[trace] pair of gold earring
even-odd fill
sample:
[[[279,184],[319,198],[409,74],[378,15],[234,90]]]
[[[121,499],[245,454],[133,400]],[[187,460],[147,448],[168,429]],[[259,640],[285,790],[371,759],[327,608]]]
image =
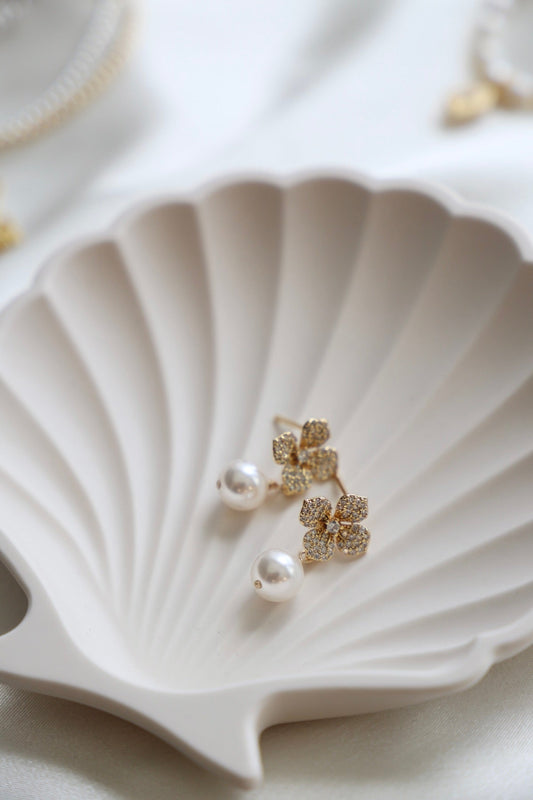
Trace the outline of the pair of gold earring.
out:
[[[364,497],[348,493],[338,474],[338,455],[336,449],[324,445],[330,438],[329,423],[324,419],[309,419],[302,425],[285,417],[277,416],[274,423],[287,425],[301,430],[299,441],[294,432],[286,431],[273,439],[273,456],[276,463],[282,466],[281,482],[268,480],[255,464],[242,460],[232,461],[225,469],[216,484],[223,502],[233,509],[247,511],[257,508],[270,494],[279,491],[289,497],[306,491],[314,480],[324,481],[334,479],[342,493],[334,511],[331,501],[324,497],[312,497],[304,500],[299,517],[300,523],[308,529],[303,538],[303,550],[296,556],[280,549],[271,549],[260,554],[254,562],[251,572],[252,583],[258,595],[271,602],[280,602],[293,598],[302,584],[304,576],[303,565],[317,562],[328,561],[336,551],[352,559],[362,557],[367,551],[371,533],[360,523],[368,516],[368,499]]]

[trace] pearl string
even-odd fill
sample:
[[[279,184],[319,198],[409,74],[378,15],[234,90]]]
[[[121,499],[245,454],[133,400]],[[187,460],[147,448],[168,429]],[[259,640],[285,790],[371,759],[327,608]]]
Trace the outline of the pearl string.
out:
[[[26,105],[17,113],[0,126],[0,151],[29,142],[61,124],[84,107],[103,91],[122,69],[131,52],[136,26],[137,15],[134,3],[129,0],[97,0],[85,34],[80,41],[72,58],[45,92],[35,101]],[[7,29],[27,12],[33,0],[5,0],[0,7],[0,32]],[[18,244],[22,237],[21,228],[12,220],[0,215],[0,253]]]
[[[35,101],[27,105],[0,126],[0,150],[28,142],[60,124],[103,91],[124,65],[131,50],[136,19],[133,4],[124,0],[98,0],[92,14],[85,34],[80,41],[73,57],[46,91]]]
[[[510,13],[517,4],[514,0],[487,0],[484,4],[476,36],[474,48],[475,56],[480,74],[483,78],[499,86],[503,93],[508,104],[523,107],[529,107],[533,102],[533,75],[528,72],[513,65],[511,61],[505,56],[503,42],[503,30],[508,25]]]

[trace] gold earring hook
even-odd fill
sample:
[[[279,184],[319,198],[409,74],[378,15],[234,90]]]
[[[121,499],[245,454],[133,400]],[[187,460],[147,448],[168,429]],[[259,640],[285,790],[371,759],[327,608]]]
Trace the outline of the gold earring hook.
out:
[[[284,424],[297,428],[301,430],[303,426],[299,423],[291,419],[281,415],[276,415],[274,418],[274,424]]]
[[[337,473],[335,473],[334,478],[342,493],[344,495],[348,494],[348,493],[341,479],[340,478]]]

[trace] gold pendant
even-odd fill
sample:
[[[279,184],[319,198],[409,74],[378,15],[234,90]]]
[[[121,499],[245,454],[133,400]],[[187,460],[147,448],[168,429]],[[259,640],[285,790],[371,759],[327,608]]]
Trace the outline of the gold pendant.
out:
[[[16,246],[22,239],[22,230],[14,221],[6,218],[0,219],[0,254],[12,247]]]
[[[446,110],[446,121],[450,124],[464,124],[472,121],[496,107],[501,102],[501,88],[497,85],[489,81],[483,81],[475,84],[469,89],[456,93],[449,98]]]

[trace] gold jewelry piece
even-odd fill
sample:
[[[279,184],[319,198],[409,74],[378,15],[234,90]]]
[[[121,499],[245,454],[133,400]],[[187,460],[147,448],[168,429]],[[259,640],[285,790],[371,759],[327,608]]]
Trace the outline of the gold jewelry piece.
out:
[[[350,494],[343,494],[339,500],[334,511],[331,503],[327,498],[319,497],[304,500],[299,518],[302,525],[309,529],[303,537],[303,551],[299,554],[302,562],[328,561],[336,550],[348,556],[359,558],[367,552],[370,536],[369,532],[360,522],[368,516],[368,501],[366,497]]]
[[[454,125],[458,125],[472,121],[483,115],[497,106],[500,102],[501,91],[498,86],[488,81],[483,82],[478,82],[468,89],[453,94],[448,100],[446,112],[447,123]]]
[[[330,434],[328,422],[324,419],[309,419],[303,425],[281,416],[275,416],[275,424],[283,423],[301,430],[300,441],[293,432],[287,431],[276,437],[273,442],[273,453],[275,462],[283,466],[281,484],[276,481],[268,480],[258,467],[253,463],[240,459],[230,462],[225,468],[217,480],[216,486],[223,502],[231,508],[246,511],[255,509],[265,500],[268,494],[280,490],[287,496],[303,492],[309,487],[314,479],[323,481],[334,478],[343,492],[344,488],[337,475],[338,456],[335,449],[321,446],[329,439]]]
[[[14,220],[4,215],[3,210],[3,188],[0,184],[0,254],[8,249],[17,245],[23,237],[22,230]]]
[[[514,65],[509,59],[505,51],[503,31],[509,24],[511,15],[515,12],[518,3],[513,0],[487,0],[483,4],[478,25],[474,38],[473,53],[477,76],[477,80],[472,87],[454,94],[448,100],[446,111],[446,121],[454,125],[469,122],[497,107],[533,109],[533,74]]]
[[[253,563],[251,571],[251,581],[258,596],[270,602],[281,602],[293,598],[301,587],[304,577],[303,565],[316,562],[322,562],[330,560],[336,550],[342,554],[353,559],[360,558],[367,553],[371,534],[361,522],[368,514],[368,498],[352,494],[348,494],[344,491],[333,512],[332,502],[324,497],[315,497],[304,500],[299,517],[301,524],[308,529],[303,539],[303,551],[297,556],[279,549],[271,549],[260,554]]]
[[[294,433],[287,431],[275,438],[273,442],[273,454],[275,462],[283,466],[281,482],[281,489],[284,494],[289,496],[303,492],[310,486],[313,480],[324,481],[335,477],[337,472],[338,460],[337,452],[333,447],[322,447],[330,437],[329,425],[326,419],[319,419],[311,418],[302,425],[284,417],[276,416],[275,423],[284,423],[301,430],[299,442]]]
[[[2,218],[0,221],[0,253],[18,244],[22,238],[22,230],[14,221],[7,218]]]

